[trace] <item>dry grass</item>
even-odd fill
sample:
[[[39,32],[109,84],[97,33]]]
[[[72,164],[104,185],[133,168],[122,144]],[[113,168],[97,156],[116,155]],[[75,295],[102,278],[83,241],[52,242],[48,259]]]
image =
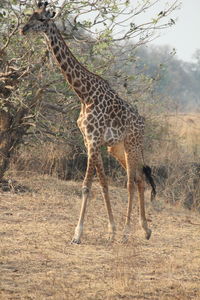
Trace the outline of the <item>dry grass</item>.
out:
[[[170,126],[172,133],[174,133],[178,138],[179,136],[179,142],[188,153],[191,153],[195,155],[193,156],[200,155],[200,114],[196,114],[194,113],[192,114],[184,114],[170,115],[166,117],[167,121]]]
[[[200,157],[200,114],[191,113],[189,114],[175,114],[158,116],[156,120],[161,126],[160,136],[158,138],[153,144],[153,151],[148,153],[149,157],[150,165],[154,167],[153,171],[156,179],[157,187],[162,193],[162,196],[168,201],[174,203],[178,202],[188,208],[195,208],[200,211],[200,163],[199,165]]]
[[[0,279],[1,289],[0,299],[54,299],[58,300],[67,299],[115,300],[120,299],[143,299],[156,300],[178,299],[182,300],[195,299],[200,299],[200,237],[199,232],[200,226],[199,215],[194,212],[190,212],[178,207],[167,206],[160,200],[154,207],[147,202],[148,217],[153,233],[150,241],[145,240],[137,222],[137,211],[133,215],[133,232],[129,242],[125,245],[120,242],[126,208],[126,189],[111,187],[112,202],[117,224],[118,232],[114,243],[108,243],[106,239],[106,215],[98,184],[94,183],[92,196],[89,204],[83,241],[81,245],[71,245],[70,242],[78,216],[81,202],[80,195],[81,183],[59,181],[51,177],[37,177],[18,178],[21,184],[28,185],[33,191],[22,194],[2,193],[0,197],[1,203],[1,244]]]

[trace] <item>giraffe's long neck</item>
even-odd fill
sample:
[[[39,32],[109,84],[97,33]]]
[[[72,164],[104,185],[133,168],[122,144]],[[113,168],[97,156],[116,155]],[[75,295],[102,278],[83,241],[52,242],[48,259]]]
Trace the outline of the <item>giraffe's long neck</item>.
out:
[[[53,53],[61,69],[64,74],[66,79],[83,102],[90,102],[90,99],[98,92],[99,86],[105,86],[108,84],[102,78],[90,72],[83,66],[79,62],[74,56],[66,44],[55,24],[51,23],[48,31],[44,34],[46,35]]]

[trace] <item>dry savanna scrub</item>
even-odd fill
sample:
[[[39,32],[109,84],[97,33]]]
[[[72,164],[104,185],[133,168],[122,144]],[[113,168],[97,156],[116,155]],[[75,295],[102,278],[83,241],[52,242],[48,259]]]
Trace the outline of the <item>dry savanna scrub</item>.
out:
[[[8,192],[2,192],[0,199],[1,218],[0,269],[1,299],[59,299],[110,299],[153,299],[157,300],[178,299],[182,300],[195,299],[200,299],[200,255],[200,228],[199,213],[185,209],[180,206],[171,206],[165,203],[164,199],[160,198],[153,204],[149,201],[149,191],[146,192],[147,217],[153,233],[149,241],[145,240],[138,222],[137,199],[135,203],[135,207],[132,217],[132,233],[127,244],[121,243],[121,239],[127,204],[127,193],[125,188],[111,186],[110,191],[112,204],[117,226],[117,234],[114,243],[109,243],[106,238],[107,220],[106,212],[98,183],[94,182],[85,222],[85,230],[81,245],[71,245],[70,242],[79,213],[81,201],[81,183],[70,181],[66,182],[46,175],[20,177],[18,174],[16,182],[25,188],[16,193],[14,188]],[[25,186],[29,186],[26,192]]]

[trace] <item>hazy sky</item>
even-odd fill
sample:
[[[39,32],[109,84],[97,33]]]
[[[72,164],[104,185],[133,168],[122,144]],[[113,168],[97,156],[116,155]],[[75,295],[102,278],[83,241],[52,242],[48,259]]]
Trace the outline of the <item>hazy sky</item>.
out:
[[[188,61],[192,61],[192,56],[196,49],[200,49],[200,0],[182,0],[182,6],[180,10],[176,11],[175,15],[176,15],[178,19],[175,26],[171,27],[167,30],[164,31],[160,37],[152,42],[153,44],[160,45],[168,44],[169,45],[176,48],[177,52],[177,57],[183,60]]]

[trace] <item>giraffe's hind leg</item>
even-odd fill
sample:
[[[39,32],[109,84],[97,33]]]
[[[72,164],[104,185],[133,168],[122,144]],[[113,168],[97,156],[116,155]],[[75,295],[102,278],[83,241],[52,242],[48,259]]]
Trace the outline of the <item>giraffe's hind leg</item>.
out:
[[[150,228],[148,228],[148,226],[145,214],[145,206],[144,195],[145,185],[144,180],[144,176],[142,173],[139,178],[138,176],[137,183],[139,198],[139,202],[140,224],[143,229],[145,233],[145,236],[147,240],[150,239],[151,235],[151,231],[152,232]]]
[[[148,227],[145,214],[144,193],[144,186],[145,186],[143,170],[143,164],[141,160],[141,156],[137,148],[134,147],[135,143],[128,140],[128,142],[122,142],[111,147],[108,147],[108,152],[117,159],[126,171],[127,173],[127,181],[128,199],[128,203],[127,212],[124,231],[123,241],[127,241],[130,233],[130,224],[131,216],[133,201],[135,185],[137,185],[139,198],[139,213],[140,223],[145,233],[146,238],[149,239],[151,235],[151,231]]]
[[[134,186],[133,187],[134,182],[136,184],[138,189],[139,203],[139,216],[140,224],[145,233],[146,240],[147,239],[149,239],[151,235],[151,231],[148,227],[148,226],[145,214],[145,204],[144,199],[145,183],[143,169],[143,161],[140,147],[137,147],[138,144],[134,142],[131,143],[131,139],[129,139],[125,144],[125,152],[127,169],[128,185],[127,183],[128,191],[129,202],[128,206],[126,223],[125,228],[128,224],[129,225],[132,207],[133,192]]]
[[[108,151],[122,166],[127,172],[127,187],[129,194],[128,199],[129,197],[128,204],[127,213],[125,226],[123,234],[122,242],[127,242],[129,234],[130,234],[130,218],[131,214],[133,197],[134,193],[134,175],[131,168],[130,170],[129,167],[130,166],[128,163],[128,169],[127,166],[127,158],[125,153],[124,142],[122,142],[110,147],[108,147]]]
[[[126,144],[125,146],[123,141],[111,147],[108,147],[108,152],[119,161],[122,166],[126,171],[127,173],[127,180],[128,200],[128,205],[127,209],[126,218],[123,234],[122,241],[123,243],[127,242],[131,231],[130,228],[131,215],[133,203],[135,185],[135,181],[136,169],[135,161],[133,153],[133,149],[128,150],[128,148]],[[125,149],[126,146],[126,151]]]

